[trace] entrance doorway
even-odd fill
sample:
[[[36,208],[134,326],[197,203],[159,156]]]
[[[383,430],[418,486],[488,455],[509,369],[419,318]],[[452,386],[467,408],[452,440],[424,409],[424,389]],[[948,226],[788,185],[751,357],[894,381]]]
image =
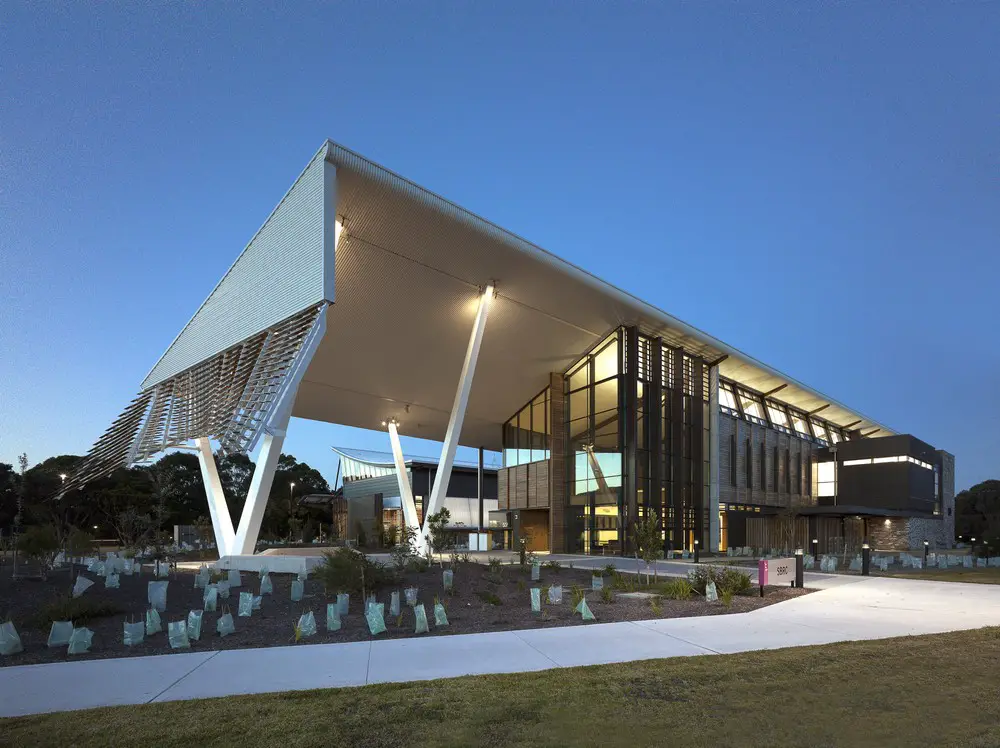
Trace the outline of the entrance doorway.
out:
[[[526,538],[526,549],[535,552],[544,552],[550,550],[549,535],[549,511],[545,509],[521,509],[520,513],[521,535]]]

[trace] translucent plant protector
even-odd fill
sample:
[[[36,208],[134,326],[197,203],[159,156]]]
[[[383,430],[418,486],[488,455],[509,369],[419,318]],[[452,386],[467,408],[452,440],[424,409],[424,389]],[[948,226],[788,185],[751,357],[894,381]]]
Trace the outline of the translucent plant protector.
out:
[[[75,628],[70,638],[68,646],[68,654],[72,655],[77,654],[81,654],[89,651],[93,637],[93,632],[87,628]]]
[[[219,617],[217,621],[216,627],[218,634],[222,637],[235,633],[235,627],[233,617],[229,612]]]
[[[189,612],[187,619],[187,630],[189,639],[193,641],[199,640],[201,635],[201,629],[203,617],[203,610],[193,610]]]
[[[158,612],[153,607],[147,610],[145,617],[145,623],[146,635],[149,636],[162,631],[162,626],[161,619]]]
[[[442,603],[439,602],[434,605],[435,626],[448,626],[449,624],[445,609]]]
[[[19,653],[23,651],[22,643],[18,633],[12,621],[6,621],[0,625],[0,655],[10,655]]]
[[[366,614],[366,618],[371,635],[375,636],[386,631],[384,619],[384,602],[378,604],[370,605]]]
[[[580,614],[583,621],[589,621],[596,620],[590,609],[585,598],[583,598],[575,609],[575,612]]]
[[[80,597],[86,590],[94,584],[93,581],[81,575],[76,578],[72,592],[72,596],[76,598]]]
[[[218,590],[214,584],[210,584],[206,587],[203,599],[203,609],[210,612],[213,612],[217,610],[218,600]]]
[[[241,592],[239,597],[238,610],[238,617],[251,617],[253,608],[253,595],[249,592]]]
[[[47,646],[51,648],[54,647],[67,646],[74,627],[72,621],[53,621],[51,625]]]
[[[427,633],[429,632],[428,621],[425,610],[425,606],[421,603],[414,606],[415,622],[415,634]]]
[[[178,649],[190,647],[190,641],[188,635],[187,624],[185,620],[173,621],[168,623],[168,637],[171,648]]]
[[[129,647],[138,645],[144,643],[145,629],[143,621],[138,621],[134,622],[123,622],[123,641],[124,645]]]
[[[339,609],[337,603],[328,603],[326,609],[326,625],[328,631],[340,631],[342,624]]]
[[[296,627],[296,638],[300,638],[312,636],[317,633],[317,627],[313,613],[310,611],[301,616]]]
[[[150,606],[159,612],[163,612],[166,610],[167,598],[167,587],[170,582],[162,581],[150,581],[148,584],[147,598]]]

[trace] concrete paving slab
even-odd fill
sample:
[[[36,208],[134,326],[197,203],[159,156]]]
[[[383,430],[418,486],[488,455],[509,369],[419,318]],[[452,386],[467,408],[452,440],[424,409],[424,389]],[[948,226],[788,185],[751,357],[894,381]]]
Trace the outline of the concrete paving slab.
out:
[[[178,654],[54,663],[0,668],[0,717],[5,717],[108,706],[142,703],[150,700],[218,654],[214,651]]]
[[[222,651],[191,675],[180,679],[156,697],[154,701],[168,701],[222,696],[364,685],[367,681],[367,673],[370,642],[352,642],[339,644],[306,645]]]
[[[557,664],[539,652],[523,640],[514,632],[494,632],[496,633],[445,636],[378,641],[372,642],[368,682],[396,682],[492,673],[527,672],[557,667]]]
[[[603,624],[596,623],[582,626],[549,628],[517,631],[517,635],[535,649],[560,666],[569,667],[582,665],[605,664],[657,658],[711,654],[709,650],[647,629],[630,622],[618,622]]]

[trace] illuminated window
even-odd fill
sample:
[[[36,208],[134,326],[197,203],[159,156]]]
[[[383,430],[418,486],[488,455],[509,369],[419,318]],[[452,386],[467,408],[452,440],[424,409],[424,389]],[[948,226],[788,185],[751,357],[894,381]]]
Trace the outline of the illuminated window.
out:
[[[719,396],[720,406],[734,414],[738,414],[737,406],[734,394],[727,385],[720,385],[719,392]]]
[[[833,462],[816,463],[816,495],[819,497],[832,497],[836,495],[836,477],[835,466]]]
[[[791,415],[793,427],[796,432],[802,435],[811,437],[811,432],[810,432],[805,418],[794,411],[791,411]]]
[[[812,421],[815,436],[820,439],[824,441],[829,441],[825,425],[822,422],[815,420]]]
[[[787,413],[781,405],[772,401],[768,401],[767,406],[771,421],[773,425],[787,429],[789,426],[789,421]]]
[[[764,422],[765,418],[762,405],[759,399],[754,395],[744,390],[740,390],[739,395],[744,414],[749,418],[756,419],[760,422]]]
[[[872,464],[872,458],[863,459],[845,460],[843,463],[844,466],[849,466],[867,464]]]
[[[829,434],[831,438],[831,444],[837,444],[843,440],[843,438],[840,433],[838,429],[831,427],[829,429]]]

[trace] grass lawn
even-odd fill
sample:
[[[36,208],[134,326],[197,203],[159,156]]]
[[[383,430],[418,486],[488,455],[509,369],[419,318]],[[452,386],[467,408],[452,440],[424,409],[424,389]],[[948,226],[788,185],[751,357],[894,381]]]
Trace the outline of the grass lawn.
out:
[[[0,746],[143,746],[237,745],[246,747],[339,746],[683,746],[995,746],[1000,744],[1000,698],[995,677],[1000,668],[1000,628],[967,632],[734,655],[681,658],[513,675],[471,677],[430,682],[217,699],[104,709],[0,720]]]
[[[986,584],[1000,584],[1000,568],[965,569],[956,567],[947,569],[929,569],[896,573],[891,574],[891,576],[910,579]]]

